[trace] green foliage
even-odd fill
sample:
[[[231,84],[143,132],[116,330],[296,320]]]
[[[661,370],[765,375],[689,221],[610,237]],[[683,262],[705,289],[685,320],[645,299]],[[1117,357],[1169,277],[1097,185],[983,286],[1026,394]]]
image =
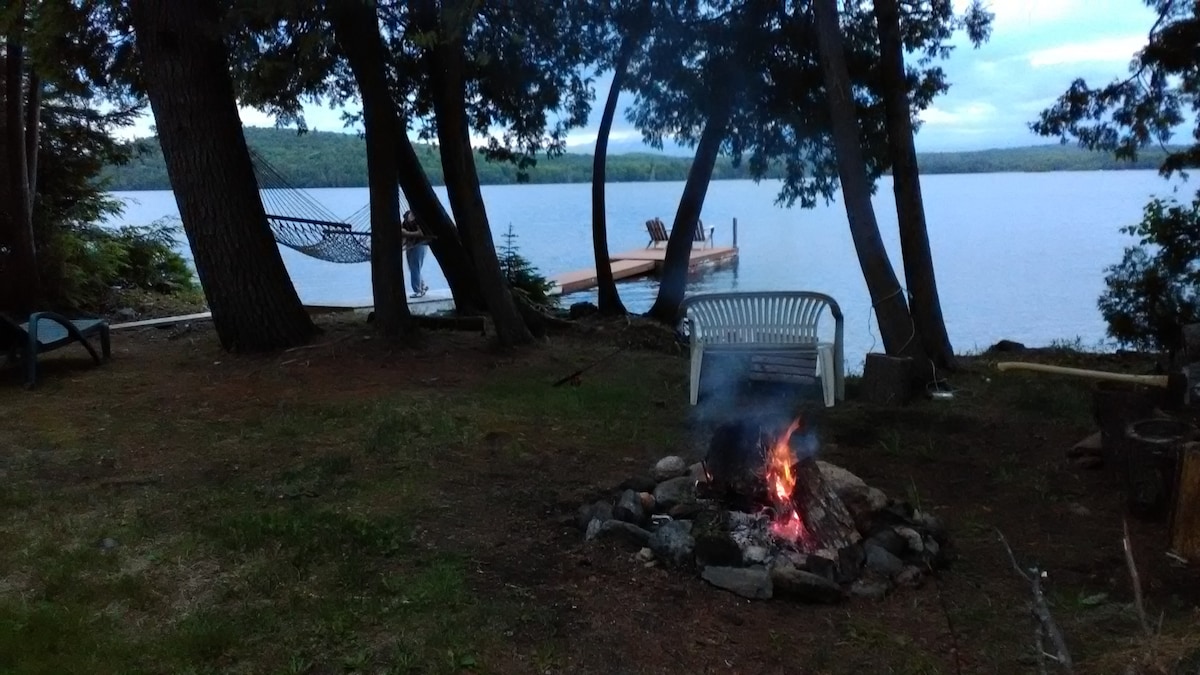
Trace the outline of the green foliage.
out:
[[[1145,45],[1132,60],[1129,78],[1118,79],[1102,87],[1092,87],[1082,78],[1075,80],[1053,105],[1040,113],[1038,120],[1030,125],[1032,130],[1044,136],[1057,137],[1063,142],[1073,139],[1086,149],[1110,152],[1120,159],[1135,159],[1145,149],[1168,143],[1189,112],[1200,106],[1200,77],[1195,50],[1200,37],[1200,4],[1170,0],[1143,0],[1159,15]],[[1200,143],[1174,149],[1161,162],[1161,171],[1167,175],[1185,168],[1200,166]],[[1193,137],[1200,140],[1200,119],[1193,116]]]
[[[366,187],[367,181],[364,139],[354,134],[315,130],[299,135],[294,129],[246,128],[247,143],[297,188],[337,187]],[[923,175],[998,172],[1024,172],[1155,169],[1166,155],[1165,151],[1151,149],[1131,163],[1074,147],[1055,145],[963,152],[943,152],[918,155]],[[134,156],[125,163],[107,165],[102,173],[107,185],[113,190],[160,190],[171,189],[160,149],[154,137],[133,142]],[[609,155],[606,172],[609,183],[685,180],[692,158],[645,152]],[[582,183],[591,181],[592,154],[569,153],[541,161],[528,171],[529,182],[540,184]],[[517,184],[517,168],[508,163],[489,162],[479,153],[476,158],[481,185]],[[433,185],[444,184],[440,158],[435,147],[420,144],[416,150]],[[734,166],[730,158],[718,158],[713,180],[752,178],[746,165]],[[785,174],[781,167],[772,164],[763,177],[776,180]]]
[[[507,231],[503,236],[504,242],[499,251],[499,260],[503,276],[514,291],[525,294],[531,303],[537,306],[554,307],[558,305],[558,297],[549,295],[549,291],[553,288],[554,284],[539,273],[535,267],[521,254],[515,241],[517,237],[510,223]]]
[[[1181,325],[1200,321],[1200,221],[1200,194],[1188,205],[1157,199],[1145,206],[1142,222],[1121,230],[1139,238],[1138,245],[1126,248],[1122,261],[1108,268],[1105,280],[1108,289],[1099,298],[1099,307],[1108,325],[1108,335],[1122,344],[1142,349],[1156,349],[1172,353],[1181,347]]]
[[[107,307],[111,288],[144,290],[170,295],[198,290],[190,267],[175,249],[175,235],[179,228],[165,219],[144,227],[130,226],[113,229],[90,223],[75,228],[59,230],[53,234],[53,248],[58,253],[56,271],[59,275],[56,287],[56,304],[65,307],[96,309]]]

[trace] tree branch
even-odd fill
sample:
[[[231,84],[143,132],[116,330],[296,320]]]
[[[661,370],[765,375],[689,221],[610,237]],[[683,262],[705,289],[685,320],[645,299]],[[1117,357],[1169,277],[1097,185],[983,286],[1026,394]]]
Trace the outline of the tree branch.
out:
[[[1073,662],[1066,645],[1065,640],[1051,613],[1041,585],[1041,581],[1045,573],[1035,566],[1030,568],[1028,573],[1021,568],[1012,550],[1003,534],[996,529],[998,538],[1006,550],[1015,571],[1030,584],[1033,600],[1031,611],[1039,623],[1035,641],[1035,647],[1039,661],[1039,667],[1045,672],[1044,660],[1048,658],[1056,662],[1068,673],[1073,673]],[[1044,651],[1043,636],[1049,637],[1056,653],[1051,654]]]

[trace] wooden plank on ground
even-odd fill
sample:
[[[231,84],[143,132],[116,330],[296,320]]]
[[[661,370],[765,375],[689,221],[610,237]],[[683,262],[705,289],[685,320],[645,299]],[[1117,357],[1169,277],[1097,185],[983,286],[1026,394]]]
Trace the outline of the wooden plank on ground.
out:
[[[110,326],[110,330],[116,330],[169,325],[192,321],[206,320],[211,319],[211,312],[204,312],[191,314],[141,320],[130,322],[114,324]]]

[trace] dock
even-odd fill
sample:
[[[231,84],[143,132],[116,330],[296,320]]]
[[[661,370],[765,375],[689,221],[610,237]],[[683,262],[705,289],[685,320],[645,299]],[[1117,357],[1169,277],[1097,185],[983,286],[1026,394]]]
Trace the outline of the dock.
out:
[[[630,250],[610,256],[613,276],[616,281],[627,280],[658,272],[664,263],[666,250],[665,246]],[[592,267],[553,275],[548,279],[556,284],[556,290],[564,295],[593,288],[597,285],[596,270]],[[693,248],[690,255],[689,268],[694,269],[706,266],[717,266],[737,260],[738,252],[737,247],[717,247]]]

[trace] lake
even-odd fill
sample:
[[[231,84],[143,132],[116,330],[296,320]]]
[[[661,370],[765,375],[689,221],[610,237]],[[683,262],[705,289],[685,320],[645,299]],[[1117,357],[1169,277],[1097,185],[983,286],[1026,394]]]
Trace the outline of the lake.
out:
[[[921,178],[940,297],[955,351],[982,349],[1005,337],[1032,345],[1078,339],[1090,347],[1105,340],[1105,325],[1096,307],[1106,265],[1119,261],[1124,247],[1133,241],[1118,228],[1138,222],[1145,202],[1153,195],[1191,197],[1187,183],[1165,180],[1152,171],[1085,172],[936,175]],[[882,349],[842,205],[837,202],[809,210],[776,206],[777,181],[716,181],[710,186],[701,219],[715,228],[716,245],[730,245],[732,219],[738,218],[739,264],[704,275],[690,283],[689,292],[804,289],[825,292],[836,299],[844,312],[847,368],[858,371],[867,351]],[[483,193],[498,248],[510,224],[521,253],[547,275],[591,266],[589,184],[484,186]],[[657,215],[670,225],[684,183],[616,183],[607,187],[610,250],[615,252],[646,246],[645,220]],[[284,260],[303,301],[310,304],[370,303],[369,265],[324,263],[283,248]],[[127,208],[115,222],[145,224],[162,217],[179,217],[170,191],[116,192]],[[899,279],[903,274],[890,178],[881,180],[875,200],[876,216]],[[367,203],[367,189],[307,189],[308,194],[336,215],[347,216]],[[652,304],[657,285],[651,279],[620,284],[621,295],[629,310],[644,311]],[[446,287],[433,255],[426,257],[426,281],[433,290]],[[595,299],[594,291],[564,296],[564,303]],[[437,188],[445,204],[445,189]]]

